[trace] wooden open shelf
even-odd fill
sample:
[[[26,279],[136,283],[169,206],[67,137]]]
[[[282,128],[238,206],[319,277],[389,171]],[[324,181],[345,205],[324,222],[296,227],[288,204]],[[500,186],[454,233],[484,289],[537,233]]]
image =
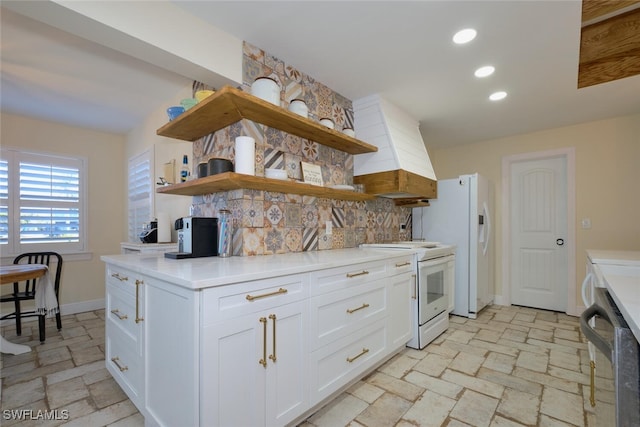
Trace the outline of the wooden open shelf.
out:
[[[331,199],[360,201],[371,200],[376,196],[347,190],[341,190],[307,184],[301,182],[280,180],[228,172],[205,177],[181,183],[157,188],[156,193],[192,196],[239,189],[248,189],[305,195]]]
[[[195,106],[157,130],[158,135],[189,141],[194,141],[204,136],[244,119],[251,120],[350,154],[358,154],[378,151],[377,147],[319,124],[310,119],[298,115],[231,86],[225,86]]]

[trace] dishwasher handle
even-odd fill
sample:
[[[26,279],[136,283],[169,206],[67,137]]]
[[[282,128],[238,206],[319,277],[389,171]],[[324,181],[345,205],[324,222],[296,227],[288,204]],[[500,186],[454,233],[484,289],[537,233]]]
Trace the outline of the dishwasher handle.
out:
[[[606,312],[602,308],[595,304],[587,308],[580,316],[580,327],[587,339],[591,342],[606,356],[609,361],[613,363],[612,358],[613,350],[612,345],[594,330],[589,323],[590,319],[597,315],[601,316],[603,320],[606,320],[609,324],[611,322]]]

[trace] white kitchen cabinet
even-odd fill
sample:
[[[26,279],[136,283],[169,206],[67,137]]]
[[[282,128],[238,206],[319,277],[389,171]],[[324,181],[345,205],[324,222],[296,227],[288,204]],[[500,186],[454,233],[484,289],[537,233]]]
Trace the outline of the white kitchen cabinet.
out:
[[[410,337],[408,320],[412,285],[410,256],[377,255],[373,260],[370,254],[362,261],[330,267],[322,261],[282,274],[264,272],[265,279],[239,280],[207,286],[185,286],[185,274],[196,269],[211,270],[206,260],[170,262],[161,257],[124,255],[103,258],[107,263],[107,366],[116,380],[144,416],[146,426],[281,426],[299,422],[332,397],[402,349]],[[225,272],[247,262],[255,270],[255,260],[224,260]],[[152,266],[144,268],[133,263],[127,270],[129,258]],[[281,266],[290,268],[285,255]],[[159,270],[164,265],[174,270]]]
[[[105,353],[106,357],[106,368],[134,403],[140,408],[144,405],[143,363],[144,351],[144,339],[143,326],[140,321],[140,314],[144,309],[144,289],[140,289],[141,275],[126,269],[115,267],[108,267],[106,273]]]
[[[203,302],[203,313],[218,308],[220,316],[204,315],[213,322],[204,324],[202,329],[201,388],[201,401],[209,403],[201,405],[201,419],[204,425],[231,426],[277,426],[291,422],[308,408],[307,369],[307,335],[308,325],[306,303],[307,275],[296,275],[280,278],[253,282],[207,290]]]
[[[311,273],[310,324],[310,398],[312,404],[316,404],[342,388],[405,345],[411,338],[411,295],[412,277],[415,270],[412,254],[383,262],[365,263],[339,268],[329,269]]]
[[[107,369],[143,415],[148,425],[197,425],[198,392],[197,361],[197,308],[193,292],[130,270],[108,265],[106,276],[106,363]]]

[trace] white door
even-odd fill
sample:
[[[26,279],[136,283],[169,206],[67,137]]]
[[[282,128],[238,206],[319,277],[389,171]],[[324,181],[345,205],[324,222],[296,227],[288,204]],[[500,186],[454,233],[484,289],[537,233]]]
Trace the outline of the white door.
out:
[[[512,163],[510,169],[510,177],[511,263],[511,300],[513,304],[565,312],[567,308],[568,254],[566,242],[567,236],[567,170],[566,157],[557,157],[517,162]]]

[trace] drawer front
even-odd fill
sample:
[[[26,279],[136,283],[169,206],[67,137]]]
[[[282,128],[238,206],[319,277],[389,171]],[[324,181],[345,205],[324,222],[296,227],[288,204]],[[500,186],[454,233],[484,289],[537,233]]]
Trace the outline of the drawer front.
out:
[[[306,299],[308,295],[308,274],[300,274],[274,278],[206,289],[203,292],[202,303],[203,325],[218,321],[225,320],[268,309],[282,305]]]
[[[129,270],[111,265],[107,265],[106,272],[106,283],[111,284],[117,288],[131,295],[135,296],[136,288],[136,279],[140,284],[140,275]]]
[[[415,257],[414,255],[410,255],[399,258],[395,258],[388,261],[388,269],[390,275],[396,275],[408,272],[416,273]]]
[[[316,404],[372,367],[387,355],[385,344],[387,333],[384,320],[381,320],[330,345],[311,353],[310,362],[310,391],[311,405]]]
[[[135,297],[124,291],[118,286],[111,283],[107,283],[106,304],[106,314],[105,312],[106,321],[111,327],[119,330],[141,349],[140,341],[142,328],[141,324],[135,322],[136,316]]]
[[[349,266],[317,271],[311,273],[311,278],[310,291],[311,295],[317,295],[363,284],[386,277],[388,273],[388,267],[385,261],[362,263]]]
[[[130,399],[135,403],[138,408],[142,407],[143,376],[142,357],[136,353],[136,347],[132,345],[130,339],[121,333],[118,329],[108,328],[106,338],[106,367]]]
[[[386,316],[388,303],[385,284],[386,280],[382,279],[356,287],[312,297],[310,301],[310,345],[312,350],[326,345]]]

